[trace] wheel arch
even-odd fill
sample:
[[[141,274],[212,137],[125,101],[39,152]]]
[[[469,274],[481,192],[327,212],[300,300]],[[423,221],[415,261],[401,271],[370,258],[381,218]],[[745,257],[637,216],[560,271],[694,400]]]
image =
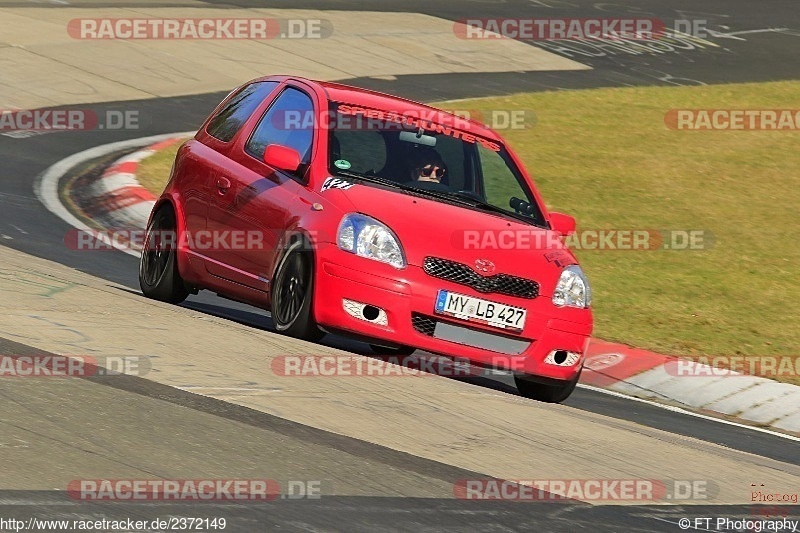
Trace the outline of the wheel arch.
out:
[[[307,310],[299,313],[307,313],[305,322],[300,322],[296,319],[286,328],[286,332],[293,330],[289,335],[314,342],[325,334],[317,326],[315,311],[316,301],[318,297],[317,284],[318,254],[315,254],[312,233],[302,228],[294,228],[285,232],[280,241],[269,285],[268,296],[270,308],[278,330],[277,321],[273,307],[275,295],[274,291],[277,284],[280,271],[290,254],[298,252],[304,256],[310,268],[310,288],[311,294],[303,305]],[[303,324],[298,330],[297,324]]]
[[[281,262],[285,256],[297,242],[301,242],[301,251],[308,254],[311,258],[315,272],[318,266],[316,263],[317,255],[314,251],[315,245],[315,241],[312,236],[314,231],[304,228],[296,227],[286,231],[282,236],[277,248],[278,249],[273,266],[270,281],[274,279]]]
[[[272,271],[268,291],[268,298],[271,300],[274,283],[279,268],[283,260],[294,244],[301,241],[301,251],[309,256],[312,269],[312,288],[311,313],[312,318],[316,319],[315,311],[318,295],[316,288],[316,275],[321,267],[319,263],[319,254],[315,253],[315,247],[317,244],[313,236],[315,231],[302,227],[294,227],[285,231],[280,240],[272,267]]]
[[[180,275],[186,280],[194,280],[195,277],[190,265],[186,240],[180,237],[185,234],[185,220],[183,211],[178,200],[170,194],[164,193],[156,202],[152,209],[147,222],[147,227],[149,227],[152,221],[154,215],[162,209],[167,208],[172,211],[176,226],[175,231],[179,237],[176,258]]]

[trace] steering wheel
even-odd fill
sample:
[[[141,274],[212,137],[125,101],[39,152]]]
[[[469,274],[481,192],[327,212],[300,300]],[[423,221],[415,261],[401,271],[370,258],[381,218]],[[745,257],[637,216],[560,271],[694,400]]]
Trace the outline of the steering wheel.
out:
[[[436,191],[441,192],[451,192],[451,189],[446,185],[440,183],[427,181],[410,181],[405,183],[405,185],[422,190]]]

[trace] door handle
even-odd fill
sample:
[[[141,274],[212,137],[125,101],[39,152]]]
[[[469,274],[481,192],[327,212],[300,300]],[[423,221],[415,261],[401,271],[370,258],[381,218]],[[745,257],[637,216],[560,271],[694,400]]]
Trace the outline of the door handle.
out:
[[[224,177],[218,177],[216,180],[216,186],[220,195],[224,195],[230,188],[231,184],[230,180]]]

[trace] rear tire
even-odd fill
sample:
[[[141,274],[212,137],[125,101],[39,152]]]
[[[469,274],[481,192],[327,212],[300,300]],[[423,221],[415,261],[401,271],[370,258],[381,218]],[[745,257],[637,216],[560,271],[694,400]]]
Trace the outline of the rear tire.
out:
[[[520,395],[527,398],[549,403],[560,403],[567,399],[575,389],[580,377],[582,369],[573,380],[564,382],[561,384],[553,385],[541,383],[531,380],[523,374],[515,374],[514,379]]]
[[[280,260],[270,287],[270,307],[273,321],[277,331],[289,336],[314,342],[322,338],[326,334],[317,327],[311,311],[312,305],[314,281],[313,260],[311,254],[302,240],[297,240],[290,245]]]
[[[171,208],[166,206],[161,208],[154,214],[146,232],[146,236],[140,260],[139,277],[140,287],[144,296],[152,299],[175,304],[183,302],[189,296],[189,291],[179,273],[177,259],[177,237],[175,217]]]

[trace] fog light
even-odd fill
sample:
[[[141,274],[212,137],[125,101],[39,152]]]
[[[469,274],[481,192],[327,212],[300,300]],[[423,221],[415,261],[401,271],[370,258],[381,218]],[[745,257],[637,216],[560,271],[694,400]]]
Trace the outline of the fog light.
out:
[[[343,299],[343,308],[349,315],[355,318],[379,325],[385,326],[388,325],[388,318],[384,310],[372,305],[354,301],[347,299]]]
[[[552,350],[545,359],[543,363],[566,367],[573,366],[579,362],[581,358],[581,354],[580,353],[563,350]]]

